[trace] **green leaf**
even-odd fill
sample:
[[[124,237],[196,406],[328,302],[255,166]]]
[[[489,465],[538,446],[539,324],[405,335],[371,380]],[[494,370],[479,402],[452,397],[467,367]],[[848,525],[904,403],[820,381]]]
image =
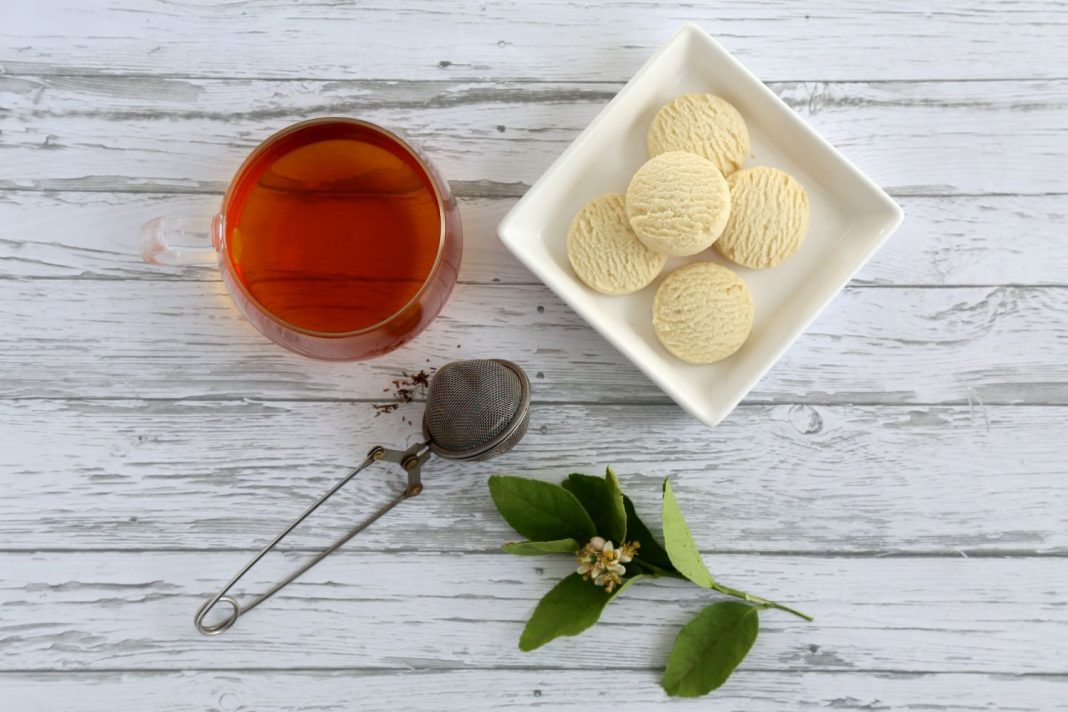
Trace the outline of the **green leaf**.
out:
[[[674,568],[695,584],[704,588],[712,588],[716,585],[714,579],[704,564],[681,511],[672,493],[669,480],[665,478],[663,488],[662,522],[666,551]]]
[[[561,486],[576,497],[593,521],[598,532],[602,529],[603,525],[602,509],[600,505],[604,496],[604,482],[601,478],[589,475],[577,473],[572,473],[562,481]]]
[[[641,576],[627,578],[620,587],[611,593],[585,579],[579,573],[573,573],[562,580],[541,599],[521,635],[518,648],[527,653],[559,637],[577,635],[595,624],[607,604]]]
[[[624,494],[623,499],[624,507],[627,518],[627,529],[630,540],[640,542],[639,554],[633,561],[648,564],[669,573],[677,573],[666,551],[637,514],[633,502]]]
[[[605,476],[606,500],[606,515],[609,520],[606,537],[620,544],[626,540],[627,532],[627,518],[623,501],[623,497],[618,478],[610,466],[607,466]]]
[[[561,485],[576,497],[593,520],[597,534],[617,545],[623,542],[627,532],[627,521],[618,480],[609,468],[609,474],[604,479],[597,477],[573,472]]]
[[[543,481],[512,476],[493,476],[488,479],[492,499],[501,515],[518,533],[533,541],[548,541],[569,538],[585,541],[595,535],[594,524],[577,499],[569,492],[557,485]]]
[[[502,545],[502,551],[509,554],[527,556],[534,556],[558,553],[573,553],[578,551],[580,547],[579,542],[572,538],[547,541],[533,541],[511,542]]]
[[[670,696],[695,697],[709,693],[722,685],[750,650],[758,635],[758,609],[739,602],[718,602],[707,607],[681,629],[676,638],[661,684]]]

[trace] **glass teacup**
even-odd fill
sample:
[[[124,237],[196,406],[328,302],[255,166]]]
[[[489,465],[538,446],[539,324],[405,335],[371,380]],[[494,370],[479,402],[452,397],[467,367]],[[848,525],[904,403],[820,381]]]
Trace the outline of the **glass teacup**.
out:
[[[145,261],[171,265],[217,261],[232,299],[253,325],[269,339],[296,352],[321,359],[352,360],[375,357],[399,347],[421,332],[443,308],[455,283],[462,253],[462,228],[457,206],[448,186],[422,154],[395,135],[373,124],[349,118],[322,118],[299,123],[275,133],[255,148],[238,170],[224,196],[220,211],[209,220],[179,217],[158,218],[144,225],[141,248]],[[211,247],[175,246],[193,237],[210,237]]]

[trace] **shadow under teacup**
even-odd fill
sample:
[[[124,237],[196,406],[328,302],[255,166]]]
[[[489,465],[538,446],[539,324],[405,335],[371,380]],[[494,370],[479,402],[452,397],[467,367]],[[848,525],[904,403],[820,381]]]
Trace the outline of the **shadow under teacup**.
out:
[[[448,188],[427,159],[397,136],[373,124],[348,118],[323,118],[297,123],[269,137],[252,152],[238,170],[224,196],[220,212],[211,218],[209,233],[206,218],[163,217],[143,226],[141,249],[145,261],[168,265],[218,262],[230,295],[251,323],[269,339],[298,353],[322,359],[351,360],[371,358],[394,350],[421,332],[442,309],[455,283],[462,253],[462,228],[456,204]],[[212,248],[175,247],[189,236],[210,234]]]

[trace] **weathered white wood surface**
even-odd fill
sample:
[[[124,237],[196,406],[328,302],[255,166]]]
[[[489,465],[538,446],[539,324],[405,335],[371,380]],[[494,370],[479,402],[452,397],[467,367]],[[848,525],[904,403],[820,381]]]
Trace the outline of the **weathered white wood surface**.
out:
[[[2,65],[8,73],[39,72],[102,74],[148,74],[255,77],[411,79],[444,78],[626,79],[681,22],[698,21],[765,79],[900,79],[1065,77],[1064,6],[1060,3],[995,1],[932,3],[921,0],[903,0],[880,7],[864,0],[813,3],[737,0],[728,4],[659,2],[577,3],[558,0],[483,2],[468,0],[428,0],[376,3],[295,3],[284,0],[241,0],[219,4],[175,5],[165,0],[6,0],[0,39],[7,48]]]
[[[486,464],[435,463],[426,475],[426,495],[405,504],[385,523],[353,541],[347,548],[489,552],[515,535],[497,515],[484,490],[485,475],[503,470],[558,480],[574,468],[596,473],[608,462],[624,477],[641,512],[652,525],[658,520],[659,479],[670,473],[687,510],[703,521],[694,534],[707,551],[998,556],[1022,553],[1068,555],[1068,493],[1058,479],[1063,474],[1068,408],[973,406],[899,407],[745,406],[714,430],[708,430],[673,406],[537,406],[524,447]],[[0,453],[0,467],[18,474],[0,501],[0,537],[6,550],[75,549],[244,549],[271,537],[280,524],[337,477],[374,442],[402,442],[415,431],[402,420],[419,417],[419,403],[375,419],[368,403],[211,401],[29,400],[0,404],[0,419],[18,449]],[[386,500],[403,476],[400,471],[370,472],[317,514],[321,526],[295,532],[289,546],[312,548],[325,531],[341,533],[357,512]]]
[[[7,173],[0,180],[0,187],[111,190],[222,191],[245,155],[267,134],[310,115],[354,114],[387,126],[396,126],[427,150],[461,195],[521,195],[623,84],[551,81],[531,83],[513,81],[471,82],[432,81],[387,83],[364,80],[289,81],[59,76],[0,76],[6,113],[0,120]],[[1061,130],[1068,122],[1068,78],[1042,81],[850,82],[794,82],[771,85],[795,110],[883,186],[895,194],[1068,193],[1068,178],[1060,159],[1066,145]]]
[[[527,656],[514,648],[523,619],[568,563],[505,557],[495,551],[511,534],[485,496],[485,476],[502,470],[554,480],[570,470],[616,466],[647,520],[656,522],[658,478],[671,473],[706,558],[724,580],[792,601],[818,617],[812,625],[769,613],[760,641],[738,675],[712,697],[672,706],[714,710],[883,709],[1068,710],[1068,172],[1068,8],[1059,2],[735,3],[406,2],[348,3],[13,0],[0,5],[0,528],[0,708],[21,710],[590,709],[648,710],[667,701],[656,684],[674,633],[705,599],[673,581],[632,587],[595,629]],[[908,216],[900,232],[721,427],[709,431],[687,417],[508,256],[492,235],[498,220],[667,35],[687,19],[699,21],[833,143],[900,200]],[[137,227],[159,214],[209,214],[242,156],[264,136],[293,121],[324,114],[356,115],[394,127],[424,145],[460,195],[466,243],[461,283],[441,318],[413,344],[373,363],[327,364],[302,359],[267,343],[237,315],[212,269],[148,267],[136,258]],[[436,461],[426,473],[427,490],[224,636],[201,639],[189,623],[199,601],[373,442],[404,443],[421,411],[418,402],[376,419],[372,406],[397,374],[473,356],[507,356],[528,366],[536,388],[532,427],[521,448],[495,462],[466,466]],[[384,497],[399,476],[384,469],[357,483],[249,582],[256,589]]]
[[[13,610],[36,605],[48,610],[48,622],[10,632],[0,653],[0,666],[22,670],[54,669],[56,649],[63,650],[63,666],[84,669],[176,669],[199,666],[207,657],[223,668],[568,669],[640,668],[643,683],[654,683],[677,630],[713,598],[688,582],[658,580],[634,585],[607,609],[604,620],[580,638],[566,639],[527,655],[515,646],[524,622],[543,592],[574,568],[567,559],[506,558],[502,555],[405,552],[339,553],[271,601],[229,634],[204,641],[189,623],[200,598],[216,586],[219,572],[239,568],[247,553],[171,552],[111,553],[85,562],[56,553],[0,554],[6,575],[0,586],[0,606]],[[743,666],[755,669],[944,672],[1058,674],[1068,653],[1068,614],[1061,595],[1068,584],[1068,570],[1040,557],[1008,559],[878,558],[715,554],[707,558],[721,581],[745,583],[769,597],[792,602],[821,621],[813,626],[786,614],[762,613],[761,639]],[[298,555],[282,555],[249,575],[249,587],[261,589],[298,561]],[[612,651],[610,662],[590,651]]]
[[[281,349],[275,349],[234,310],[222,282],[156,282],[144,280],[38,280],[0,280],[0,382],[8,395],[21,397],[126,398],[383,399],[383,389],[403,371],[414,371],[460,357],[494,357],[505,354],[531,371],[539,402],[669,402],[660,391],[542,285],[459,285],[442,315],[418,339],[386,358],[362,365],[313,362]],[[1068,288],[992,286],[951,289],[897,288],[847,288],[749,395],[748,402],[801,403],[1068,403]],[[42,311],[53,318],[43,329]]]
[[[248,710],[275,712],[298,710],[393,712],[398,709],[432,709],[447,712],[467,712],[479,705],[495,710],[545,709],[584,712],[590,710],[590,671],[552,670],[291,671],[156,671],[13,673],[5,675],[7,701],[15,709],[40,709],[52,712],[80,712],[86,708],[85,700],[104,699],[112,712],[188,712]],[[722,687],[714,698],[674,701],[671,710],[795,712],[800,709],[867,710],[937,709],[941,712],[963,712],[991,708],[991,700],[1010,700],[1016,709],[1064,710],[1055,701],[1064,694],[1064,685],[1053,677],[988,674],[904,673],[841,673],[818,671],[765,671],[748,669],[746,687]],[[596,671],[597,685],[603,689],[627,691],[611,708],[623,712],[646,712],[663,703],[662,694],[651,684],[641,684],[653,674],[616,667]]]
[[[903,196],[898,198],[909,217],[875,260],[863,269],[854,284],[885,286],[964,286],[987,285],[1068,286],[1068,251],[1053,248],[1064,241],[1068,222],[1068,206],[1062,195],[984,195],[980,196]],[[167,268],[144,264],[135,248],[138,231],[143,222],[160,215],[209,215],[220,207],[218,194],[192,194],[0,190],[0,278],[25,277],[218,281],[216,271],[197,267]],[[496,225],[515,202],[514,197],[484,198],[460,198],[465,234],[464,254],[460,277],[462,283],[536,284],[536,279],[506,252],[495,236]]]

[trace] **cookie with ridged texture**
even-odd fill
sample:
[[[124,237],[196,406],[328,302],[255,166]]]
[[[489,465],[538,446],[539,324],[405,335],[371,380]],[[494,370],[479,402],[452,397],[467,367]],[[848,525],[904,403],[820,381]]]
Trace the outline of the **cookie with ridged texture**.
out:
[[[705,364],[717,362],[734,354],[743,344],[750,334],[754,316],[753,303],[747,286],[736,274],[727,268],[711,262],[695,262],[675,270],[661,283],[654,297],[653,310],[653,323],[656,334],[666,349],[679,358],[690,363]]]
[[[755,269],[762,269],[778,265],[796,252],[803,242],[809,226],[809,199],[806,191],[800,183],[786,172],[775,168],[761,166],[736,172],[728,178],[732,204],[730,216],[723,234],[715,244],[717,251],[736,264]]]
[[[649,157],[672,151],[686,151],[700,155],[712,161],[725,176],[739,169],[748,157],[750,149],[750,139],[744,120],[735,107],[725,100],[710,94],[693,93],[682,95],[665,104],[657,113],[647,133],[647,150]]]
[[[651,250],[638,239],[630,225],[626,211],[624,194],[608,194],[593,199],[580,210],[572,221],[567,236],[567,253],[574,271],[584,283],[596,291],[610,295],[623,295],[635,292],[650,284],[662,270],[666,257]]]
[[[661,254],[672,256],[689,256],[708,248],[721,234],[729,219],[730,197],[727,181],[713,163],[695,154],[683,152],[668,152],[650,159],[632,177],[626,195],[626,207],[631,225],[640,240],[649,248]]]

